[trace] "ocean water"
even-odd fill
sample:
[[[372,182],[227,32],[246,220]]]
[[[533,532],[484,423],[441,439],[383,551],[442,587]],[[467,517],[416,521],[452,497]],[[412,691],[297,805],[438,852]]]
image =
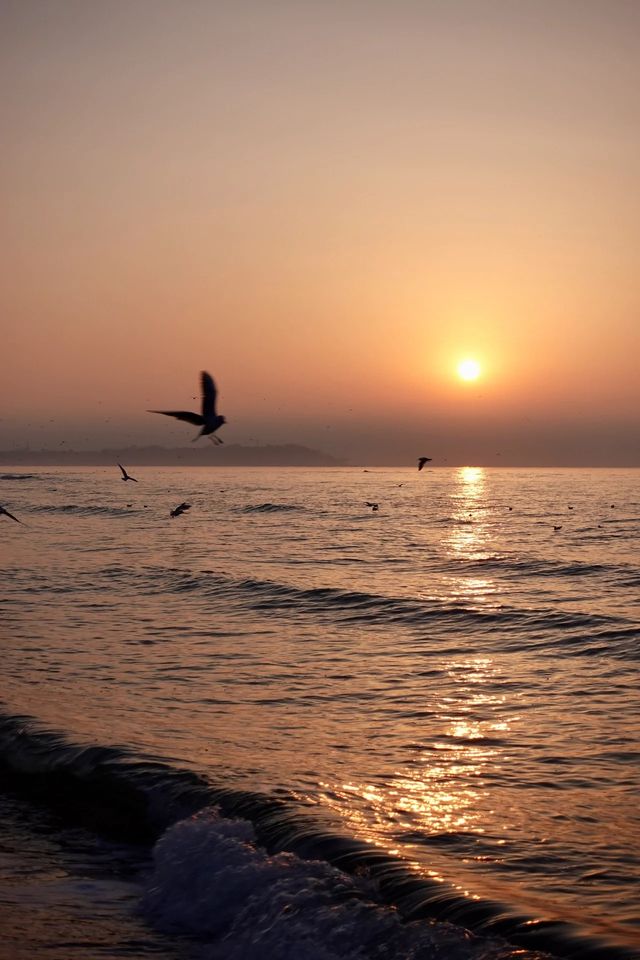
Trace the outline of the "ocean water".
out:
[[[123,483],[115,468],[1,468],[0,502],[25,523],[0,518],[2,549],[0,716],[0,913],[11,931],[0,956],[105,957],[137,956],[332,960],[343,957],[460,960],[554,957],[613,958],[640,955],[640,693],[640,472],[631,470],[362,469],[129,469],[139,483]],[[185,499],[193,508],[173,520],[168,511]]]

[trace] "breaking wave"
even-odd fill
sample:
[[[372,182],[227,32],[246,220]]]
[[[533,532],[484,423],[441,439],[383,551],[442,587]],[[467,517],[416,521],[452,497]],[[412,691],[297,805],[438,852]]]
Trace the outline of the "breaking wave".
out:
[[[331,832],[293,801],[213,784],[194,772],[179,769],[160,758],[139,756],[125,748],[70,743],[62,734],[41,729],[28,717],[0,715],[0,766],[5,784],[57,809],[67,819],[131,842],[154,844],[154,866],[141,907],[147,919],[168,932],[183,932],[208,944],[207,957],[243,958],[303,956],[309,960],[341,958],[428,958],[443,956],[458,960],[541,960],[538,950],[554,956],[590,960],[631,960],[631,951],[582,935],[573,925],[516,915],[508,905],[466,898],[452,887],[416,873],[406,862],[352,838]]]

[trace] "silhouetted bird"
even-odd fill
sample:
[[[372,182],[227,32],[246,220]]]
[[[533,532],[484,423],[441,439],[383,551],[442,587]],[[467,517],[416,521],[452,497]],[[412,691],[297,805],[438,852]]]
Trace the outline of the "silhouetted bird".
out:
[[[554,525],[553,529],[555,530],[553,531],[558,531],[562,529],[562,525]]]
[[[420,457],[418,460],[418,469],[419,471],[423,469],[423,468],[427,462],[431,462],[432,458],[426,457]]]
[[[170,511],[170,517],[177,517],[191,508],[191,505],[185,502],[183,502],[174,509]]]
[[[23,522],[14,516],[2,506],[0,506],[0,516],[5,515],[16,522],[21,523]]]
[[[129,481],[138,482],[136,479],[129,475],[123,466],[119,463],[117,464],[122,472],[122,481]]]
[[[369,507],[374,511],[378,511],[379,509],[379,505],[378,503],[370,502],[366,501],[368,502],[365,502],[365,505]]]
[[[203,371],[201,375],[202,401],[202,414],[185,411],[173,411],[151,410],[147,411],[173,417],[202,427],[201,432],[193,439],[195,440],[204,435],[209,435],[213,443],[223,444],[222,440],[213,434],[226,422],[226,417],[217,415],[216,410],[216,403],[217,391],[213,379],[207,372]]]

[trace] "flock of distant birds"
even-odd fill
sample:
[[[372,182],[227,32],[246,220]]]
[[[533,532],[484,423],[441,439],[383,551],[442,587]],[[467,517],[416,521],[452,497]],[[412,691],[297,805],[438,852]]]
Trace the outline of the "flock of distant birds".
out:
[[[216,431],[226,423],[226,418],[216,412],[217,390],[214,380],[208,372],[202,371],[200,377],[202,397],[200,414],[188,411],[149,410],[148,412],[169,416],[200,427],[200,431],[193,439],[192,443],[202,436],[208,436],[210,440],[216,444],[223,444],[222,439],[216,435]],[[170,518],[176,518],[192,508],[188,502],[183,502],[169,512]],[[138,483],[137,479],[131,476],[122,464],[117,464],[122,474],[121,479],[125,482],[130,481]],[[18,523],[23,522],[0,505],[0,516],[6,516]],[[419,472],[433,458],[421,456],[417,461]],[[379,511],[379,503],[375,502],[365,501],[365,505],[374,512]],[[552,526],[556,532],[562,529],[562,524]],[[611,504],[611,508],[615,508],[615,504]]]

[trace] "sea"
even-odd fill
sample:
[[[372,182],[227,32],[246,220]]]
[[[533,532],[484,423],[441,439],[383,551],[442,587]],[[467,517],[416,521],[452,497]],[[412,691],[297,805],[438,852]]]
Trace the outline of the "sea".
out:
[[[640,471],[619,469],[349,468],[127,468],[137,482],[123,480],[116,464],[101,468],[0,467],[0,503],[21,522],[0,516],[1,567],[0,778],[0,956],[4,960],[86,960],[151,957],[161,960],[536,960],[620,960],[640,957]],[[191,507],[173,518],[169,512],[184,501]]]

